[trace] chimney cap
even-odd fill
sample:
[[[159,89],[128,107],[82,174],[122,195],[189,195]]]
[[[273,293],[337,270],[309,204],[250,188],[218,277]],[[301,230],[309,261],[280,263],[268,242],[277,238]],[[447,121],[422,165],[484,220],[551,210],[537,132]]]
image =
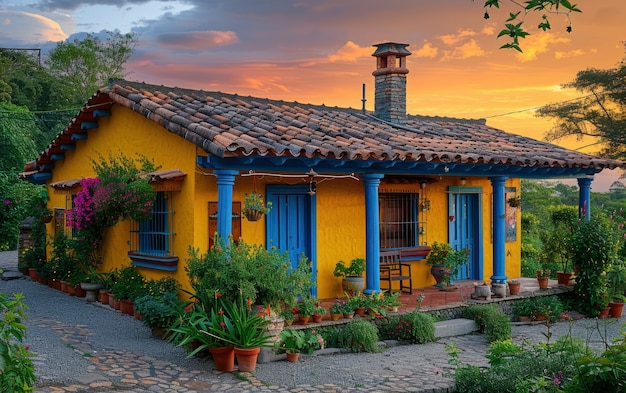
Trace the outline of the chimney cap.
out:
[[[382,43],[373,45],[373,46],[377,47],[376,51],[371,55],[378,57],[393,54],[404,56],[408,56],[411,55],[411,52],[405,48],[410,44],[404,44],[391,42]]]

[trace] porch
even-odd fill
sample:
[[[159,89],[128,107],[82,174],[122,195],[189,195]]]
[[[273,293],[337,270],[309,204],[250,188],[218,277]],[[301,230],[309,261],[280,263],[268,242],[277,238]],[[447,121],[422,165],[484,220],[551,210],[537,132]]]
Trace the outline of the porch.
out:
[[[456,281],[453,285],[458,289],[452,290],[443,290],[434,286],[413,289],[413,294],[401,293],[399,300],[402,304],[398,309],[398,313],[403,313],[414,311],[418,305],[416,300],[421,296],[423,296],[420,310],[427,312],[443,312],[452,318],[456,318],[460,312],[463,305],[468,304],[485,304],[507,302],[530,297],[539,296],[545,296],[561,294],[571,291],[574,287],[559,285],[556,280],[550,280],[548,289],[540,289],[536,278],[520,278],[515,279],[521,283],[521,290],[519,295],[512,296],[508,295],[503,298],[494,297],[490,300],[482,300],[472,299],[475,285],[483,281],[470,280]],[[339,299],[334,298],[332,299],[324,299],[321,303],[327,309]],[[328,312],[321,323],[330,322],[330,316]]]

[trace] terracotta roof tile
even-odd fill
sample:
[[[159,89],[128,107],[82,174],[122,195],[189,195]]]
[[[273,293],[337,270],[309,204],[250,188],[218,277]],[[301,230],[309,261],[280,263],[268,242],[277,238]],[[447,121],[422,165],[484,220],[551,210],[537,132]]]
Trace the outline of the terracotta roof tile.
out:
[[[245,97],[217,92],[206,92],[150,85],[122,80],[116,80],[92,96],[87,105],[49,147],[59,146],[61,139],[80,129],[80,124],[88,118],[86,110],[95,104],[110,106],[117,103],[138,113],[195,144],[209,153],[221,157],[246,156],[252,155],[387,161],[391,160],[432,162],[501,164],[529,167],[593,168],[598,171],[604,168],[626,167],[626,163],[596,157],[499,130],[485,125],[484,121],[415,116],[409,115],[405,126],[389,124],[359,110],[274,101],[255,97]],[[50,159],[45,151],[38,161],[43,162]]]

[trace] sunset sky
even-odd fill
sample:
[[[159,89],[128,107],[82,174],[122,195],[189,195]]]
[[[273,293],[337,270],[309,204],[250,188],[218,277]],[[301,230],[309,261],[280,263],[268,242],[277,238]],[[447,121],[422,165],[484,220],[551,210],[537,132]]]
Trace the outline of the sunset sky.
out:
[[[122,0],[104,2],[96,0],[0,0],[0,47],[49,49],[52,43],[86,33],[117,29],[123,33],[132,31],[138,34],[139,44],[127,65],[128,79],[151,83],[342,107],[361,107],[362,84],[366,84],[366,109],[373,110],[373,44],[391,41],[409,44],[407,110],[410,114],[449,116],[463,118],[486,118],[488,125],[538,139],[551,127],[551,121],[536,118],[532,109],[549,103],[577,98],[582,94],[559,86],[573,80],[578,71],[588,68],[613,68],[624,56],[626,0],[581,0],[576,3],[583,12],[571,15],[573,33],[566,33],[567,19],[564,15],[551,15],[552,30],[544,33],[536,29],[541,14],[527,14],[526,29],[532,34],[521,42],[524,53],[497,49],[508,40],[496,37],[510,11],[519,11],[510,1],[504,0],[501,8],[490,10],[491,19],[483,20],[482,0],[213,0],[166,1]],[[560,141],[562,145],[572,148],[584,147],[589,141]]]

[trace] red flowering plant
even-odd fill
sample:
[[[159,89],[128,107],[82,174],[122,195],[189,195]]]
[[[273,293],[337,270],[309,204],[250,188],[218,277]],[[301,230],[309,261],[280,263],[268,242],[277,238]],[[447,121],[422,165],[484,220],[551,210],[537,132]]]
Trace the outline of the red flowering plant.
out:
[[[83,178],[80,183],[81,189],[76,195],[73,202],[74,207],[66,213],[68,226],[78,230],[77,243],[75,249],[78,257],[84,261],[100,262],[100,249],[104,231],[107,227],[114,226],[118,221],[130,219],[137,221],[144,221],[150,219],[152,214],[152,206],[155,195],[147,177],[142,177],[141,174],[153,171],[157,168],[144,157],[134,160],[128,158],[123,155],[119,157],[111,157],[108,162],[101,157],[101,162],[92,161],[97,178]]]

